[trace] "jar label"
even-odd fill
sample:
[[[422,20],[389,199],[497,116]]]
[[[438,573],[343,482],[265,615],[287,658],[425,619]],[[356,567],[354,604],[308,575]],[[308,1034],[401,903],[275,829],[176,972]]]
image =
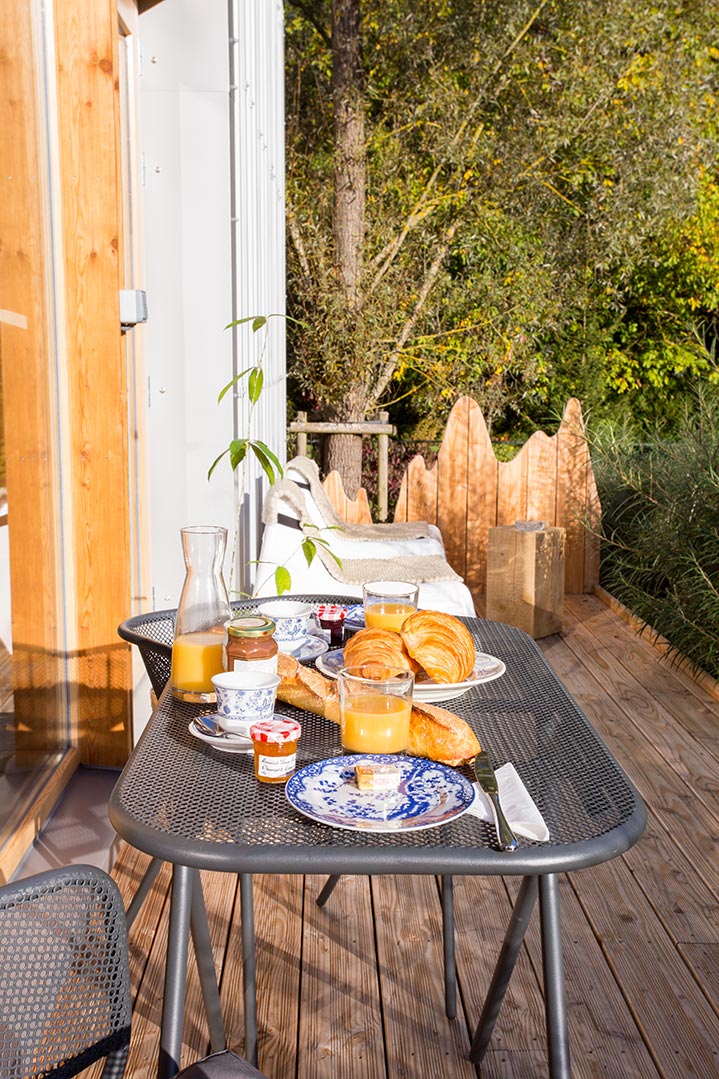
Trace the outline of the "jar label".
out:
[[[257,773],[259,777],[274,779],[282,777],[289,777],[295,771],[296,761],[296,753],[283,756],[272,757],[259,754],[257,760]]]
[[[277,655],[266,659],[248,660],[228,656],[227,670],[255,673],[264,672],[271,674],[277,674]]]

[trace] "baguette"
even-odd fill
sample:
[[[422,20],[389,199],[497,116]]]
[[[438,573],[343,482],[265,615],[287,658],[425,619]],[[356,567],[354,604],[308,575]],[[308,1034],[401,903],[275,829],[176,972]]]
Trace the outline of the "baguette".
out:
[[[468,724],[453,713],[429,704],[414,702],[411,715],[408,754],[423,757],[453,766],[473,758],[480,749],[479,742]],[[339,724],[340,720],[339,697],[337,683],[326,678],[317,671],[303,666],[295,658],[284,653],[278,653],[278,674],[281,680],[277,693],[280,700]]]

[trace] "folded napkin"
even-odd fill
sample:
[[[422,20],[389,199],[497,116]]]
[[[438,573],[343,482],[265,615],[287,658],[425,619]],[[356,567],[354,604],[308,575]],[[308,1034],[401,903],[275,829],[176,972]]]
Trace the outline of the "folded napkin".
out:
[[[549,840],[549,829],[512,763],[510,762],[496,770],[499,796],[505,815],[510,825],[517,835],[537,841],[544,842]],[[493,823],[493,818],[489,800],[476,781],[474,785],[477,796],[471,807],[466,811],[482,820]]]

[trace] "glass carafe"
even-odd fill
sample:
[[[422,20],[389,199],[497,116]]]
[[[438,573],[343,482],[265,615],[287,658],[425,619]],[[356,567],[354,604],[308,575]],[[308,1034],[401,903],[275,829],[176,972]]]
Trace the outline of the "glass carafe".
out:
[[[215,526],[192,526],[181,529],[181,534],[186,574],[178,608],[172,653],[171,684],[172,695],[178,699],[199,703],[213,703],[216,698],[211,678],[223,670],[223,645],[225,633],[224,625],[232,615],[222,569],[227,537],[227,529]]]

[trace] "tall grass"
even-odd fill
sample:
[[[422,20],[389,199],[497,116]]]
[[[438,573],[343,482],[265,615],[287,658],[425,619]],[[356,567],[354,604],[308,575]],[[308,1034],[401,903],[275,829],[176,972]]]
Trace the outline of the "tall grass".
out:
[[[697,666],[719,678],[719,399],[705,392],[697,395],[692,410],[687,410],[677,433],[668,441],[658,432],[638,445],[628,426],[608,426],[594,433],[592,440],[592,454],[603,510],[601,583],[647,625],[670,642],[671,650],[687,657]]]

